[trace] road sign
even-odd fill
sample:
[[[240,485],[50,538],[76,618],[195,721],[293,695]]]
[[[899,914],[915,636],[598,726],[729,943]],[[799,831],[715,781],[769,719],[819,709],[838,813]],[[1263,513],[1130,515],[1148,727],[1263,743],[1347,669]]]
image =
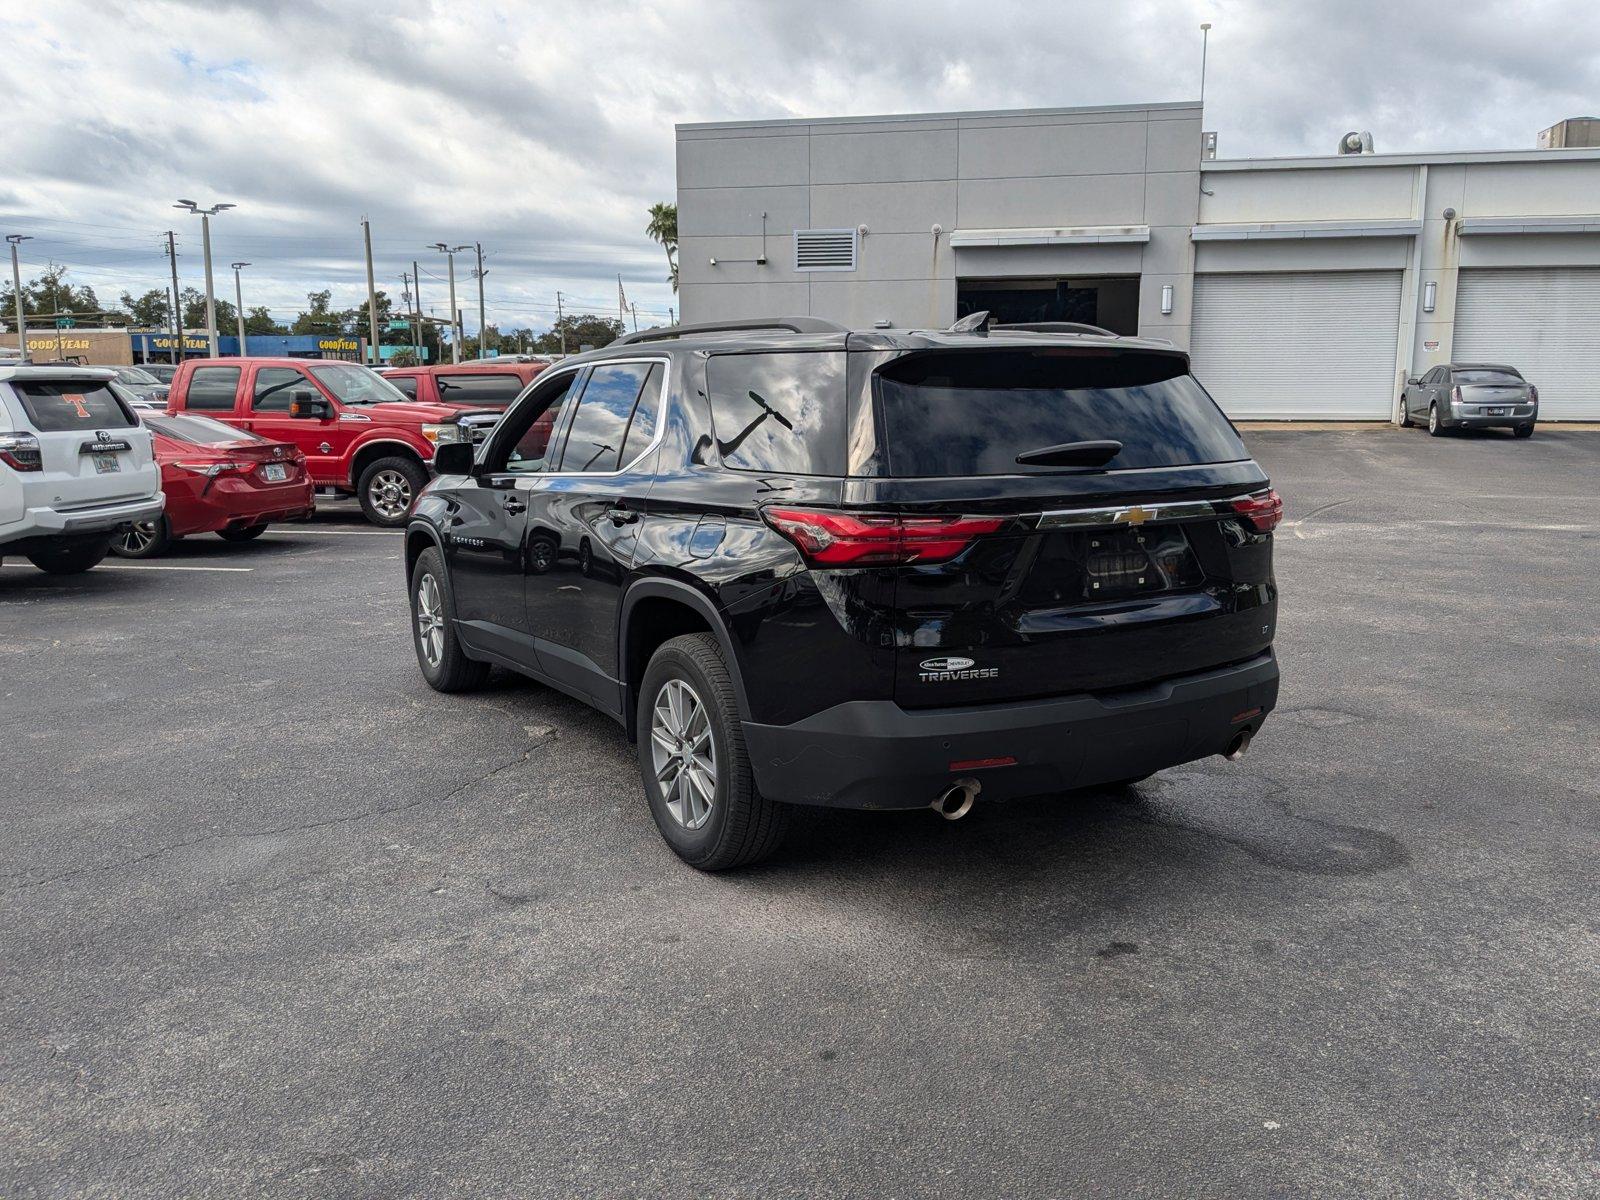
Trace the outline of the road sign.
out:
[[[70,329],[75,327],[75,319],[69,316],[60,316],[55,319],[55,328],[60,329]]]
[[[392,319],[388,322],[387,329],[391,332],[402,332],[407,331],[410,327],[410,322],[398,319]]]

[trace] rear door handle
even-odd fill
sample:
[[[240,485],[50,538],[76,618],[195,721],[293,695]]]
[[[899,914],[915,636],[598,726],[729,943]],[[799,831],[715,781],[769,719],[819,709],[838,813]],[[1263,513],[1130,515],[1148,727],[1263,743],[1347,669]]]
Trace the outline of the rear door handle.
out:
[[[617,504],[610,506],[607,510],[607,514],[614,525],[620,526],[637,522],[640,514],[635,510],[631,509],[624,505]]]

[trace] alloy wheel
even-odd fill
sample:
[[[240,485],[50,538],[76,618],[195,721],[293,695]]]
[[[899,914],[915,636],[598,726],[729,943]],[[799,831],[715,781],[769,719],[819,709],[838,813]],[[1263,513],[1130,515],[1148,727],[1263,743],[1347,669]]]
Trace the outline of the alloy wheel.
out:
[[[416,598],[418,639],[429,667],[437,668],[442,661],[444,645],[444,628],[442,596],[437,582],[431,574],[424,574],[420,579]]]
[[[403,516],[408,511],[412,496],[411,482],[400,472],[395,470],[385,470],[377,473],[369,483],[368,494],[373,508],[384,517],[392,519]]]
[[[137,521],[118,537],[118,548],[125,554],[136,556],[145,553],[155,540],[157,535],[156,523],[152,521]]]
[[[715,800],[717,777],[716,753],[710,725],[710,713],[691,685],[683,679],[669,679],[661,686],[652,709],[651,752],[656,782],[667,810],[676,823],[690,830],[702,828],[711,815]]]

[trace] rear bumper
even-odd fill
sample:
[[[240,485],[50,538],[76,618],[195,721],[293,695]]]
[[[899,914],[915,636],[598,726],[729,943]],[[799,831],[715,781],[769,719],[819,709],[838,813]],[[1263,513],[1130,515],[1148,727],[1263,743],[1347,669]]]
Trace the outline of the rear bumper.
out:
[[[202,499],[173,507],[168,515],[175,536],[213,532],[225,529],[244,529],[259,525],[306,520],[315,513],[315,493],[308,480],[295,485],[271,487],[243,487],[226,491],[214,490]]]
[[[756,783],[768,798],[791,803],[869,809],[923,808],[958,777],[978,779],[984,800],[1054,793],[1138,776],[1223,751],[1240,730],[1256,731],[1276,703],[1280,671],[1271,650],[1246,662],[1106,695],[1087,694],[1014,704],[908,711],[889,701],[858,701],[837,705],[788,727],[743,723]],[[952,768],[953,764],[1012,757],[1015,765]]]
[[[1468,428],[1512,427],[1535,424],[1537,420],[1537,410],[1527,406],[1507,406],[1510,411],[1501,415],[1487,415],[1474,410],[1453,410],[1445,424],[1450,427]]]
[[[164,496],[158,492],[152,496],[111,504],[62,510],[46,507],[29,508],[20,523],[0,535],[0,544],[38,538],[67,537],[105,532],[111,533],[137,522],[160,516],[164,506]]]

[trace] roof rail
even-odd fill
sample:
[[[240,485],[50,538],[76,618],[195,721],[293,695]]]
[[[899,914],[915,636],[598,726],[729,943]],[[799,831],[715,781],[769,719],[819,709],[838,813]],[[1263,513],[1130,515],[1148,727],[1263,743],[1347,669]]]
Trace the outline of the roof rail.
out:
[[[752,318],[660,327],[626,334],[614,340],[610,345],[623,345],[651,341],[665,340],[702,334],[745,331],[778,330],[802,334],[849,333],[849,327],[826,319],[807,316]]]
[[[1065,321],[1044,321],[993,325],[991,329],[997,331],[1031,332],[1050,333],[1070,333],[1112,337],[1120,336],[1104,328],[1085,323]]]

